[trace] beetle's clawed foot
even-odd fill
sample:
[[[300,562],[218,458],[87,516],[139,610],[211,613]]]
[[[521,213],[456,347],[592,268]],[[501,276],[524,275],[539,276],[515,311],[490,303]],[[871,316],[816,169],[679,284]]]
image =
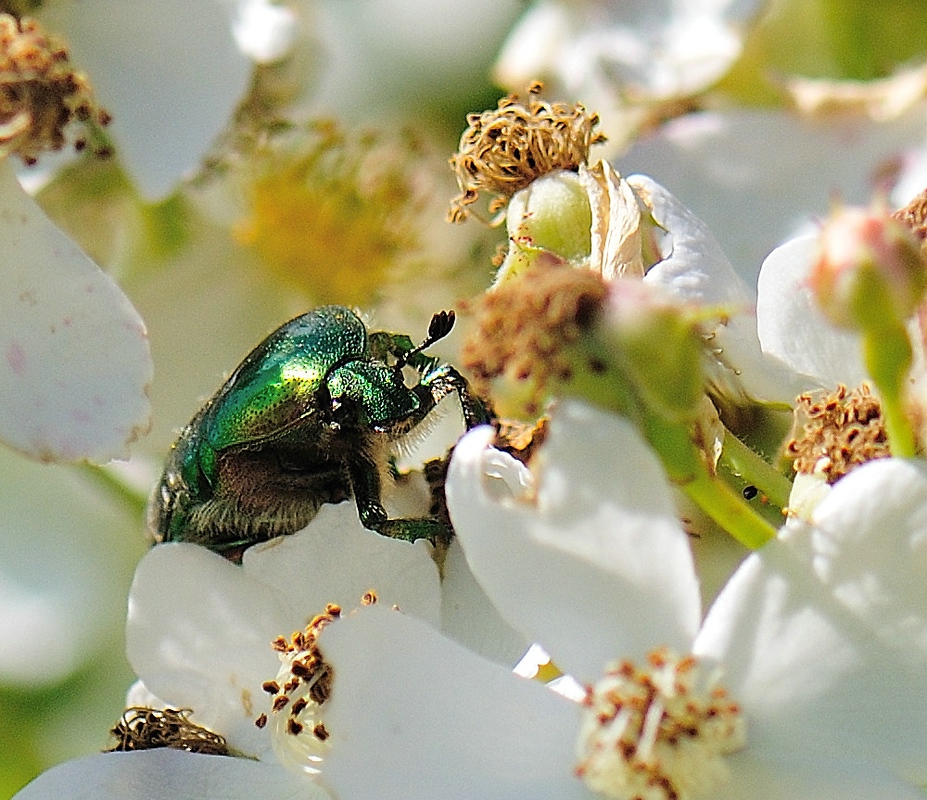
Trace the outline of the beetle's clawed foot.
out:
[[[426,341],[432,344],[446,337],[454,327],[456,319],[456,313],[452,310],[439,312],[433,315],[429,325],[428,333]]]
[[[422,342],[397,359],[397,365],[400,369],[407,364],[414,363],[413,359],[417,357],[426,349],[449,334],[454,327],[456,316],[454,310],[442,311],[434,314],[430,322],[427,336]]]
[[[452,530],[445,524],[437,520],[429,518],[402,518],[398,519],[387,519],[370,526],[381,535],[410,542],[414,542],[420,539],[427,539],[433,546],[448,545],[453,535]]]

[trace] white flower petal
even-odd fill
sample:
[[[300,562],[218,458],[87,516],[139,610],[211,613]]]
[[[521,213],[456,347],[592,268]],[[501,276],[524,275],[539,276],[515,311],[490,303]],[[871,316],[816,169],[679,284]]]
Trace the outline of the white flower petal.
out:
[[[724,384],[732,383],[753,397],[767,401],[790,403],[808,387],[809,381],[775,358],[763,352],[757,335],[751,295],[733,268],[715,237],[705,224],[673,195],[649,176],[633,175],[626,179],[652,210],[654,219],[666,233],[663,259],[648,270],[643,280],[663,287],[679,301],[717,309],[726,313],[726,320],[712,330],[711,345],[724,365],[713,378]]]
[[[189,544],[164,544],[154,547],[140,562],[130,591],[127,630],[127,656],[134,669],[149,690],[173,707],[194,709],[194,720],[227,737],[232,745],[249,753],[269,753],[269,739],[252,724],[260,712],[261,684],[276,675],[280,661],[270,646],[271,641],[303,626],[314,611],[299,612],[282,606],[270,587],[247,576],[242,569],[201,546]]]
[[[416,620],[380,607],[363,608],[323,630],[319,642],[324,656],[333,666],[335,676],[332,696],[325,706],[323,716],[332,747],[323,764],[321,780],[340,797],[414,800],[533,797],[584,798],[590,796],[573,774],[575,741],[579,724],[579,706],[537,683],[525,680],[472,654]]]
[[[525,87],[532,81],[551,72],[555,62],[554,54],[566,51],[572,35],[572,22],[570,13],[561,2],[543,0],[533,4],[512,29],[492,71],[497,82],[506,87]]]
[[[860,116],[836,115],[808,120],[786,110],[741,109],[685,115],[659,128],[653,135],[641,137],[617,164],[623,173],[643,172],[666,185],[713,230],[736,270],[752,287],[763,258],[778,244],[805,231],[827,211],[835,195],[848,204],[869,202],[874,191],[884,187],[885,178],[923,144],[926,103],[895,121],[879,124]]]
[[[294,9],[266,0],[223,0],[227,5],[231,5],[233,11],[232,30],[241,51],[258,63],[273,63],[287,56],[294,44],[298,25],[297,13]]]
[[[152,376],[152,365],[144,323],[112,278],[103,273],[42,211],[20,187],[8,163],[0,165],[0,234],[4,255],[0,273],[0,437],[21,452],[44,461],[74,461],[83,459],[100,462],[127,455],[127,444],[147,430],[150,410],[147,392]]]
[[[704,222],[700,219],[665,188],[647,175],[634,174],[626,180],[652,211],[655,221],[667,234],[666,251],[663,259],[648,270],[645,280],[662,286],[680,301],[700,303],[706,305],[726,305],[736,309],[749,303],[750,296],[744,284],[735,272],[716,239]]]
[[[510,626],[501,616],[471,571],[459,541],[456,537],[450,545],[443,568],[441,620],[442,632],[469,648],[473,652],[497,663],[511,667],[520,659],[530,644],[523,635]]]
[[[428,543],[408,543],[389,539],[361,527],[354,503],[325,504],[304,531],[247,549],[240,567],[196,544],[167,544],[154,547],[138,565],[130,595],[127,641],[128,658],[147,688],[171,706],[193,708],[195,720],[228,737],[235,746],[250,754],[269,755],[269,738],[254,726],[254,719],[263,711],[261,683],[276,676],[280,663],[269,643],[302,628],[331,602],[352,609],[366,591],[373,589],[384,604],[395,605],[438,626],[441,616],[441,597],[438,574]]]
[[[797,473],[794,479],[788,502],[789,518],[785,524],[790,525],[795,517],[808,522],[812,519],[814,509],[832,489],[832,485],[827,483],[826,475],[822,473]]]
[[[440,96],[443,109],[471,103],[473,75],[485,75],[506,32],[521,9],[518,0],[470,0],[465,6],[454,0],[353,0],[317,0],[314,4],[314,25],[324,57],[312,101],[315,112],[336,113],[343,120],[376,120],[381,126],[384,119],[410,113],[415,120],[421,117],[423,99]]]
[[[487,471],[503,455],[488,447],[492,435],[487,427],[470,432],[455,448],[447,483],[447,496],[451,517],[473,572],[504,617],[531,640],[541,643],[561,668],[581,679],[594,678],[616,654],[641,657],[658,643],[687,650],[700,620],[698,587],[686,538],[677,523],[670,493],[658,461],[627,422],[579,403],[562,403],[552,414],[550,433],[541,453],[536,503],[494,497],[487,490]]]
[[[248,86],[252,65],[238,47],[226,15],[218,1],[192,3],[187,0],[161,0],[156,3],[127,3],[120,0],[61,1],[44,5],[39,15],[50,30],[59,32],[68,42],[74,64],[88,74],[99,101],[114,117],[108,130],[117,142],[119,156],[145,196],[155,201],[167,195],[181,176],[197,167],[204,153],[228,121]]]
[[[731,782],[713,792],[713,800],[743,800],[748,797],[764,800],[871,800],[924,800],[922,792],[889,772],[869,762],[851,759],[823,759],[803,754],[785,759],[778,759],[766,752],[748,751],[730,756]]]
[[[143,681],[137,679],[129,688],[126,693],[125,702],[125,706],[127,709],[134,706],[155,709],[162,709],[169,708],[170,704],[167,703],[150,691]]]
[[[665,62],[656,61],[663,68],[652,79],[656,96],[669,96],[697,92],[720,78],[741,53],[741,35],[729,21],[752,11],[761,3],[735,1],[721,4],[715,2],[699,3],[688,13],[674,14],[666,30],[658,56],[665,57]],[[719,5],[727,6],[720,10]]]
[[[841,383],[850,387],[857,387],[866,377],[861,355],[861,345],[858,335],[841,330],[830,324],[816,306],[807,281],[816,245],[816,236],[804,236],[792,240],[773,250],[763,263],[758,280],[757,330],[763,351],[777,357],[797,371],[815,377],[823,387],[835,387]]]
[[[752,551],[735,540],[731,535],[709,520],[704,519],[704,513],[692,504],[683,496],[680,509],[682,518],[696,520],[695,526],[699,536],[690,537],[690,544],[700,585],[703,608],[709,608],[736,569]]]
[[[330,796],[318,786],[275,765],[239,758],[202,755],[167,749],[136,752],[100,754],[65,763],[46,772],[16,795],[17,800],[48,800],[64,798],[71,800],[174,800],[181,798],[221,797],[227,800],[252,800],[256,797],[271,797],[277,800],[325,800]]]
[[[590,92],[638,98],[665,98],[699,91],[721,76],[740,53],[741,44],[737,26],[753,12],[759,3],[741,0],[693,2],[627,3],[591,2],[582,4],[548,1],[535,3],[511,33],[496,65],[496,76],[507,86],[520,87],[537,78],[553,78],[571,94],[589,100]]]
[[[251,579],[279,589],[289,607],[301,609],[307,621],[324,610],[327,603],[336,603],[347,609],[357,605],[366,591],[374,590],[383,604],[398,606],[405,612],[437,624],[440,618],[441,594],[437,568],[431,556],[431,546],[423,540],[413,544],[388,538],[362,527],[353,500],[335,505],[325,504],[304,531],[249,548],[245,553],[242,564],[243,572]],[[288,636],[289,629],[277,632]]]
[[[727,686],[748,713],[748,743],[766,752],[813,752],[838,758],[858,758],[883,764],[897,774],[921,784],[927,781],[927,755],[922,744],[927,736],[927,546],[927,471],[921,463],[885,458],[868,463],[841,480],[815,510],[813,528],[799,523],[788,526],[778,539],[749,558],[718,597],[696,642],[696,651],[723,661]]]

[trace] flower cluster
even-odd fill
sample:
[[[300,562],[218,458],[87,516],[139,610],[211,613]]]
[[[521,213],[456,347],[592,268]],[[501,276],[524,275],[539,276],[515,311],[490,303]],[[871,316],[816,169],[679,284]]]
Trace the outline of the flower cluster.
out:
[[[686,3],[669,13],[550,1],[535,4],[513,29],[496,74],[531,88],[470,115],[451,165],[460,193],[451,203],[450,223],[464,220],[488,194],[488,224],[444,228],[480,267],[454,285],[462,331],[457,357],[442,354],[459,314],[433,309],[425,337],[390,332],[402,317],[387,285],[427,239],[430,156],[414,137],[357,133],[299,94],[299,4],[244,3],[227,34],[258,61],[249,91],[199,173],[157,212],[184,219],[172,257],[215,248],[194,237],[192,219],[222,231],[246,278],[242,296],[255,300],[254,261],[282,287],[333,303],[298,315],[263,340],[181,430],[148,505],[154,544],[138,561],[128,594],[125,653],[136,678],[106,752],[61,764],[21,789],[16,800],[58,797],[297,797],[333,800],[536,797],[629,800],[923,797],[927,776],[927,271],[923,155],[872,145],[880,169],[891,152],[895,171],[867,203],[821,203],[737,171],[742,150],[723,151],[731,204],[739,179],[769,195],[762,221],[728,207],[708,222],[713,183],[700,177],[695,202],[686,183],[632,169],[653,149],[667,159],[688,147],[699,170],[713,168],[710,153],[757,111],[723,111],[734,93],[744,27],[762,33],[751,3]],[[107,459],[143,433],[151,375],[145,326],[127,299],[87,258],[75,254],[52,280],[37,263],[74,248],[9,174],[6,195],[24,214],[0,216],[0,224],[32,231],[14,284],[0,284],[0,301],[12,297],[10,322],[0,321],[0,437],[38,460]],[[88,118],[92,95],[83,76],[71,80],[58,123]],[[860,112],[846,85],[820,85],[822,103]],[[439,273],[423,273],[404,310],[431,303]],[[38,36],[35,22],[0,15],[0,35]],[[56,70],[67,62],[58,40],[40,38]],[[62,397],[46,398],[33,379],[40,367]],[[484,238],[505,221],[505,236],[492,259]],[[68,385],[61,362],[80,352],[80,373]],[[245,20],[266,20],[265,37],[248,40]],[[371,317],[347,307],[357,302],[378,304]],[[19,136],[18,111],[2,124]],[[808,184],[826,180],[806,164]],[[797,79],[779,92],[808,91]],[[910,101],[922,123],[927,106]]]

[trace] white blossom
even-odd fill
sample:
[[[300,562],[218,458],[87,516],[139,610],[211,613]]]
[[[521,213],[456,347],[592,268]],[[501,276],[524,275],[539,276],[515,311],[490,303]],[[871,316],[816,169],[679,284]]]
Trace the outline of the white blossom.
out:
[[[652,457],[625,423],[578,405],[557,408],[530,499],[516,481],[521,471],[488,445],[488,433],[474,430],[458,445],[449,480],[451,513],[473,570],[502,613],[525,634],[543,644],[559,667],[586,685],[596,681],[607,661],[617,658],[640,660],[657,646],[693,653],[705,670],[720,669],[720,679],[746,721],[745,748],[726,757],[728,774],[706,793],[715,798],[918,797],[927,769],[922,747],[927,707],[922,666],[927,645],[927,540],[927,473],[920,464],[892,459],[869,463],[844,479],[814,513],[813,524],[790,523],[773,543],[746,559],[700,625],[698,589],[685,536],[675,519],[668,490]],[[331,738],[321,777],[342,800],[365,797],[434,797],[509,797],[519,793],[564,797],[595,796],[571,771],[582,709],[564,697],[489,664],[404,615],[374,607],[332,624],[320,636],[320,647],[336,673],[331,699],[319,711]]]

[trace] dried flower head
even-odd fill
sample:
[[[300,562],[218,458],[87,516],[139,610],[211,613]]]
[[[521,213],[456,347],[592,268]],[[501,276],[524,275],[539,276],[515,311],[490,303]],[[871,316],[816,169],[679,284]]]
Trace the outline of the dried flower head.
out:
[[[96,105],[87,78],[72,66],[65,45],[56,38],[45,33],[35,20],[28,18],[18,19],[8,14],[0,14],[0,148],[4,154],[16,153],[28,164],[34,163],[42,152],[60,150],[66,143],[65,128],[74,121],[88,127],[93,124],[106,125],[110,119],[108,113]],[[79,150],[86,146],[86,138],[77,138],[73,144]],[[107,154],[101,149],[99,155]]]
[[[927,251],[927,188],[905,206],[892,213],[892,217],[910,229],[920,243],[922,252]]]
[[[478,322],[477,328],[464,344],[461,360],[473,376],[479,394],[488,395],[488,381],[505,375],[526,390],[526,411],[534,414],[550,383],[554,381],[569,381],[577,370],[589,369],[595,372],[600,365],[586,363],[570,349],[592,326],[606,299],[607,285],[601,276],[589,270],[575,269],[558,263],[550,264],[538,262],[532,269],[505,282],[483,296],[473,308]]]
[[[793,466],[796,473],[815,473],[823,475],[829,483],[834,483],[855,467],[872,460],[891,456],[880,401],[872,395],[868,386],[864,384],[859,388],[851,391],[842,385],[834,392],[823,397],[804,394],[797,399],[796,415],[802,421],[801,430],[787,445],[787,454],[794,459]]]
[[[129,751],[168,748],[203,754],[229,756],[230,752],[225,738],[189,721],[190,709],[156,709],[135,706],[126,709],[121,719],[110,732],[117,742],[110,751]]]
[[[501,99],[496,109],[468,115],[468,126],[461,138],[458,152],[449,160],[456,175],[461,194],[450,203],[449,219],[454,222],[464,221],[468,214],[467,207],[477,200],[481,190],[497,196],[490,202],[490,211],[494,213],[504,207],[511,196],[541,176],[555,170],[574,170],[587,163],[590,146],[605,141],[604,135],[594,130],[599,121],[598,114],[589,114],[581,104],[549,103],[536,98],[543,86],[535,82],[529,89],[527,102],[523,102],[514,94]]]

